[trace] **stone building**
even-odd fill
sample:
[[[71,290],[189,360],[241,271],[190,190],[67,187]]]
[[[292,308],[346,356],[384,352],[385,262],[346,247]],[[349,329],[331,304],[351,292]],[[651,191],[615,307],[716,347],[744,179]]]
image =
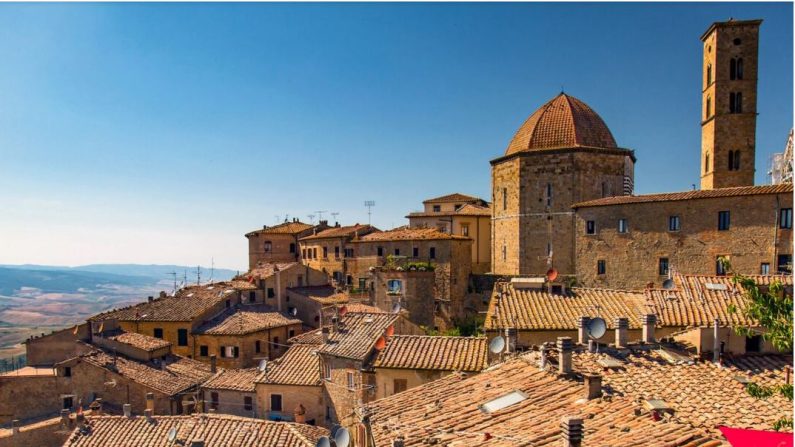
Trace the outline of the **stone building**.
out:
[[[299,244],[299,239],[312,234],[317,231],[321,231],[328,227],[327,221],[321,221],[317,226],[301,222],[296,219],[270,227],[265,225],[262,229],[250,232],[245,235],[248,240],[249,248],[249,269],[255,269],[261,263],[287,263],[300,261]]]
[[[330,307],[346,304],[350,301],[349,295],[343,292],[339,292],[336,288],[329,285],[317,286],[293,287],[287,289],[288,312],[295,312],[296,318],[302,320],[305,325],[316,328],[321,326],[321,321],[322,311]]]
[[[374,279],[373,304],[384,312],[392,312],[396,309],[414,324],[429,328],[439,328],[439,320],[447,322],[446,327],[450,322],[450,301],[437,299],[435,294],[436,284],[436,275],[432,268],[412,269],[379,267],[372,271]]]
[[[352,239],[378,231],[374,226],[358,224],[343,227],[338,224],[299,239],[300,250],[303,263],[317,270],[323,271],[333,280],[332,284],[338,286],[347,286],[351,288],[355,287],[352,273],[349,268],[349,260],[356,256],[355,248],[349,243]]]
[[[26,364],[29,366],[51,366],[58,362],[71,358],[84,352],[81,350],[85,345],[77,341],[89,342],[91,338],[91,333],[89,323],[82,323],[75,326],[59,330],[46,335],[37,336],[33,336],[23,342],[25,346],[26,358]]]
[[[271,306],[280,311],[288,311],[288,300],[287,288],[311,286],[324,286],[329,284],[329,278],[325,273],[298,262],[289,263],[263,264],[239,277],[239,280],[243,280],[255,285],[263,296],[262,302]]]
[[[204,411],[210,410],[219,413],[255,418],[262,418],[256,398],[255,380],[259,373],[258,368],[247,368],[245,369],[224,369],[217,372],[208,380],[201,385],[201,399],[204,403]]]
[[[407,217],[411,228],[435,228],[446,233],[459,235],[473,239],[472,256],[472,273],[488,273],[491,268],[491,211],[490,204],[482,199],[458,193],[454,193],[423,201],[424,211],[408,213]]]

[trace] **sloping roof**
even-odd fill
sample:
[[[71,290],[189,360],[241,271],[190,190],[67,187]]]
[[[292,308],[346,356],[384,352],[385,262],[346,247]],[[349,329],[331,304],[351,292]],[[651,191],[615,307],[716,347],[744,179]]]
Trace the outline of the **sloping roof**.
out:
[[[290,262],[286,263],[264,263],[258,264],[258,266],[239,276],[237,279],[246,281],[250,278],[257,279],[265,279],[276,274],[277,271],[284,271],[300,265],[303,265],[298,262]]]
[[[296,344],[319,345],[323,343],[322,333],[320,329],[315,329],[317,330],[313,330],[299,334],[287,340],[289,344]]]
[[[146,335],[133,332],[120,332],[118,331],[112,335],[105,337],[111,340],[128,345],[148,352],[152,352],[164,348],[171,346],[171,342]]]
[[[272,234],[289,234],[296,235],[314,227],[315,226],[298,221],[296,222],[287,222],[257,230],[250,232],[245,235],[247,238],[253,235]]]
[[[380,352],[375,362],[374,366],[378,368],[391,368],[452,371],[479,371],[487,367],[487,342],[485,337],[424,336],[414,335],[393,335],[389,340],[384,350]]]
[[[201,384],[211,377],[210,366],[194,360],[183,357],[171,355],[162,360],[164,367],[160,368],[150,363],[146,363],[129,359],[120,355],[114,356],[98,349],[64,362],[78,361],[86,363],[120,375],[130,380],[167,395],[174,395],[187,389]]]
[[[286,385],[319,386],[321,382],[320,365],[319,358],[317,354],[318,345],[297,344],[290,347],[285,354],[274,362],[270,362],[267,372],[259,374],[256,380],[259,383],[264,383]]]
[[[412,212],[405,216],[406,218],[419,217],[432,217],[455,216],[476,216],[491,217],[491,206],[484,206],[473,204],[466,204],[456,210],[443,212]]]
[[[343,304],[349,302],[349,296],[343,292],[337,292],[336,288],[329,285],[324,285],[320,286],[311,286],[293,287],[286,289],[290,292],[304,296],[317,302],[324,305],[335,304]]]
[[[430,203],[435,202],[443,203],[454,202],[484,202],[483,199],[476,197],[463,194],[459,193],[453,193],[430,199],[424,200],[423,203]]]
[[[162,298],[156,298],[151,302],[145,302],[124,308],[113,310],[91,317],[90,320],[96,320],[116,319],[120,321],[192,321],[217,304],[231,298],[231,295],[237,291],[230,283],[222,282],[208,285],[192,286],[179,290],[175,296],[169,296]]]
[[[208,335],[243,335],[274,328],[298,324],[302,321],[277,311],[270,306],[260,305],[243,305],[227,309],[219,315],[201,325],[193,333]]]
[[[573,288],[568,295],[551,294],[544,290],[516,289],[509,284],[505,284],[501,287],[499,283],[494,289],[489,305],[485,322],[485,329],[497,329],[510,327],[522,330],[576,330],[576,319],[581,316],[599,316],[606,320],[608,328],[614,328],[616,317],[628,317],[630,328],[641,328],[641,315],[651,312],[645,305],[645,298],[643,292],[635,292],[605,289]]]
[[[362,361],[369,355],[377,339],[383,335],[389,326],[393,325],[398,316],[394,314],[381,314],[348,312],[340,321],[341,330],[333,331],[329,334],[329,343],[321,345],[319,349],[320,353]]]
[[[312,240],[333,238],[352,237],[358,234],[364,235],[370,232],[381,231],[371,225],[361,224],[356,224],[351,226],[333,227],[323,230],[312,235],[301,238],[300,241],[308,241]]]
[[[506,150],[505,156],[518,152],[552,148],[594,147],[615,149],[617,145],[608,127],[599,115],[586,104],[578,99],[561,92],[560,94],[540,107],[524,122],[515,135]]]
[[[471,240],[470,238],[458,235],[453,235],[442,232],[435,228],[411,228],[403,226],[391,230],[373,233],[354,239],[353,242],[366,242],[387,241],[410,240]]]
[[[777,184],[775,185],[747,186],[704,190],[695,190],[682,192],[664,193],[640,195],[607,197],[573,204],[571,208],[578,208],[625,204],[676,201],[756,195],[793,193],[793,184]]]
[[[259,374],[258,368],[247,368],[245,369],[224,369],[219,371],[203,384],[202,388],[246,392],[255,393],[255,380]]]
[[[189,447],[194,440],[203,440],[208,447],[222,446],[239,447],[314,447],[321,436],[329,436],[328,429],[309,425],[285,422],[276,422],[258,419],[216,414],[203,414],[186,416],[153,416],[154,422],[148,422],[146,417],[140,416],[127,417],[121,416],[87,416],[88,431],[81,431],[78,427],[71,435],[63,447],[164,447],[172,445],[167,439],[169,430],[173,428],[177,430],[176,440]]]
[[[363,313],[376,313],[378,314],[383,313],[387,313],[387,312],[377,307],[362,303],[349,303],[345,306],[348,312]]]
[[[613,446],[619,439],[622,446],[715,446],[699,430],[675,421],[653,421],[648,414],[635,414],[639,407],[634,399],[616,395],[609,399],[583,400],[584,388],[581,382],[560,377],[555,373],[541,370],[523,357],[516,357],[473,376],[462,373],[453,373],[443,378],[367,404],[376,447],[390,447],[393,439],[400,435],[404,437],[404,446],[415,446],[435,444],[451,447],[477,446],[529,446],[538,447],[562,445],[560,422],[564,416],[581,416],[584,422],[584,445],[599,446]],[[490,413],[481,409],[481,405],[514,392],[523,393],[524,399]]]

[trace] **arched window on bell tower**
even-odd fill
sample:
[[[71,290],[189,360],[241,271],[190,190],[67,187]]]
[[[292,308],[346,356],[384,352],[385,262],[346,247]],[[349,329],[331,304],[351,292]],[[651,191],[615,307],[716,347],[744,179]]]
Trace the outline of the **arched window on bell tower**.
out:
[[[709,119],[711,115],[711,97],[708,96],[706,100],[706,114],[705,119]]]
[[[728,170],[731,171],[733,170],[734,162],[734,151],[729,150],[731,151],[728,152]]]
[[[741,151],[738,150],[734,151],[734,153],[732,163],[733,161],[733,166],[734,170],[739,170],[740,168],[740,152]]]
[[[708,152],[707,154],[705,154],[704,170],[705,174],[709,172],[709,168],[710,156]]]
[[[706,86],[709,87],[709,86],[712,82],[712,65],[710,64],[708,64],[706,70]]]
[[[736,64],[736,79],[738,80],[742,80],[743,78],[743,60],[742,58],[738,58]]]
[[[730,61],[730,77],[729,75],[730,80],[734,80],[736,79],[737,67],[737,60],[733,57]]]

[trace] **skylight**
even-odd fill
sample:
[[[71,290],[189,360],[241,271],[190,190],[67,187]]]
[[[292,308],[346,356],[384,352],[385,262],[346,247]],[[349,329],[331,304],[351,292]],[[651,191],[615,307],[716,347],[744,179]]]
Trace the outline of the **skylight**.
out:
[[[526,394],[517,390],[486,402],[486,403],[479,405],[480,410],[488,414],[498,411],[523,401],[529,397]]]
[[[708,290],[723,291],[724,291],[728,290],[728,286],[726,284],[714,283],[706,283],[705,285]]]

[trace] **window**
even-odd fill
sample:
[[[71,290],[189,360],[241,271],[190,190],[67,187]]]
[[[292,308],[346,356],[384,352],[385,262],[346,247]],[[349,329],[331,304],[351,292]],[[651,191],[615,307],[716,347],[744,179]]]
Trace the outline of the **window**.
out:
[[[619,219],[618,222],[618,232],[621,233],[627,233],[628,230],[627,221],[626,219]]]
[[[469,236],[469,225],[467,224],[462,224],[461,227],[461,234],[464,236]]]
[[[163,329],[161,328],[154,328],[153,331],[153,337],[161,339],[163,339]]]
[[[674,231],[679,231],[680,229],[680,217],[678,216],[669,216],[669,223],[668,230],[673,232]]]
[[[354,250],[351,248],[347,248],[345,249],[344,250],[344,256],[347,257],[354,257]]]
[[[740,45],[742,41],[741,40],[740,38],[736,38],[733,40],[733,44],[736,45]]]
[[[441,206],[439,205],[433,205],[433,212],[441,212]]]
[[[249,302],[255,302],[256,300],[256,292],[254,291],[250,291],[249,294]]]
[[[239,347],[235,346],[233,347],[232,348],[232,353],[234,358],[238,358],[239,356]]]
[[[412,256],[416,258],[419,257],[419,248],[417,247],[413,247],[412,252]]]
[[[720,211],[719,213],[718,226],[718,230],[723,231],[729,230],[730,226],[730,211]]]
[[[761,345],[762,339],[761,335],[755,335],[746,337],[745,349],[746,353],[757,353],[761,352]]]
[[[460,204],[455,204],[454,206],[454,210],[457,211],[464,205]]]
[[[730,59],[730,80],[735,80],[736,78],[736,62],[737,62],[735,58]]]
[[[207,345],[201,345],[200,348],[200,354],[198,354],[202,357],[206,357],[209,356],[209,350]]]
[[[217,410],[219,405],[219,394],[216,392],[211,392],[211,401],[210,405],[211,409]]]
[[[359,278],[358,281],[360,290],[365,290],[366,288],[366,278]]]
[[[272,249],[272,245],[271,241],[265,241],[263,245],[264,252],[266,253],[270,253]]]
[[[792,208],[784,208],[780,210],[780,228],[785,229],[792,229]]]
[[[315,259],[317,259],[317,249],[316,247],[312,249],[312,257]]]
[[[72,396],[68,396],[63,398],[63,409],[71,409],[74,405]]]
[[[270,298],[274,298],[275,296],[274,288],[268,288],[267,291],[267,297]]]
[[[244,410],[247,411],[252,411],[253,409],[253,400],[251,396],[244,396]]]
[[[742,92],[730,92],[730,101],[729,108],[730,113],[742,113]]]
[[[322,249],[322,253],[323,259],[327,259],[328,255],[328,248],[324,246]]]
[[[271,342],[271,349],[274,350],[278,350],[279,346],[279,337],[273,337],[272,341]]]
[[[394,379],[393,382],[393,387],[394,393],[399,393],[405,391],[407,388],[407,379]]]
[[[346,278],[346,285],[352,285],[353,283],[353,279],[351,275],[347,275]]]
[[[400,294],[402,290],[402,281],[397,279],[387,280],[387,293],[390,294]]]
[[[658,272],[660,276],[667,276],[669,273],[669,259],[667,258],[660,258],[659,261],[659,272]]]
[[[606,261],[604,260],[598,260],[597,263],[597,275],[605,275],[606,273]]]
[[[377,247],[377,256],[381,257],[382,255],[383,257],[383,247],[379,247],[381,246]]]
[[[720,276],[724,275],[728,272],[726,272],[726,267],[724,263],[724,259],[728,259],[728,257],[724,256],[718,256],[716,259],[716,274]]]
[[[225,302],[225,306],[226,308],[230,308],[231,306],[231,300],[229,299],[228,298]]]
[[[709,167],[710,157],[708,153],[705,156],[705,160],[704,171],[705,173],[709,172]]]
[[[762,263],[760,269],[760,274],[763,275],[768,275],[770,272],[770,264],[768,263]]]
[[[339,259],[340,255],[340,248],[339,246],[335,246],[334,249],[334,253],[335,259]]]
[[[436,252],[435,247],[430,247],[429,252],[429,258],[431,259],[435,259],[436,257]]]
[[[399,248],[395,248],[394,251],[394,255],[396,256],[400,256],[400,250]]]
[[[295,331],[294,329],[290,329],[288,332],[288,338],[291,338],[295,336]]]
[[[708,87],[712,82],[712,68],[711,64],[709,64],[707,65],[706,74],[706,83]]]
[[[502,190],[502,194],[503,210],[507,210],[507,188],[503,188]]]
[[[302,287],[303,285],[303,275],[298,275],[297,278],[297,282],[299,287]],[[287,301],[289,301],[289,296],[287,296]]]
[[[743,79],[743,62],[742,58],[738,58],[737,60],[736,67],[736,73],[738,81]]]
[[[740,170],[740,151],[738,150],[736,151],[729,151],[728,158],[728,170],[732,171],[733,170]]]
[[[595,221],[591,220],[587,220],[589,221],[586,221],[586,234],[595,234]]]
[[[260,340],[256,340],[255,343],[255,353],[261,353],[261,344]]]
[[[307,252],[306,248],[302,248],[302,258],[306,259],[307,257]]]
[[[711,97],[708,96],[706,100],[706,108],[705,112],[706,114],[705,119],[709,119],[711,117],[711,113],[712,107]]]
[[[289,246],[289,252],[292,253],[296,253],[296,244],[294,243],[290,243]]]
[[[351,372],[347,372],[347,387],[352,390],[355,389],[355,385],[354,374]]]
[[[70,377],[72,376],[72,372],[71,367],[64,367],[64,372],[63,376],[66,377]]]
[[[551,206],[552,194],[552,187],[551,183],[547,183],[546,188],[546,205],[547,207]]]
[[[324,379],[330,381],[331,379],[331,369],[329,364],[325,363],[323,365]]]
[[[505,261],[507,260],[507,246],[504,244],[503,243],[502,250],[502,260]]]
[[[792,254],[783,254],[778,256],[777,261],[777,269],[778,273],[792,273]]]

